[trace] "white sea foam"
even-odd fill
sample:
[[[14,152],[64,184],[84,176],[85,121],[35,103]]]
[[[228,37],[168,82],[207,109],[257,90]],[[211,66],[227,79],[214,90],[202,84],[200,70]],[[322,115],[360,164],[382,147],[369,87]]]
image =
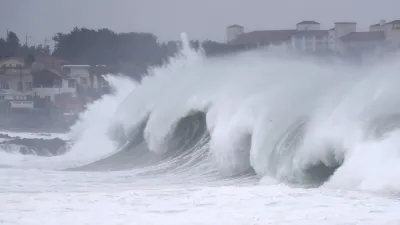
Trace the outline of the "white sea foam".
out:
[[[183,50],[167,64],[149,70],[149,75],[137,85],[123,77],[108,77],[109,82],[116,90],[115,94],[106,96],[90,106],[71,130],[72,148],[66,155],[47,160],[67,166],[89,163],[115,153],[120,146],[132,139],[139,126],[145,123],[143,134],[148,150],[163,156],[168,150],[167,146],[179,121],[194,112],[203,112],[206,116],[206,125],[211,137],[207,146],[211,155],[210,159],[223,176],[235,176],[253,169],[259,177],[290,183],[313,183],[318,169],[327,171],[322,180],[330,178],[326,185],[347,188],[379,190],[389,186],[391,191],[400,191],[400,186],[393,183],[389,185],[388,180],[397,178],[399,169],[396,165],[400,160],[396,155],[398,147],[396,140],[399,119],[394,116],[400,115],[400,105],[394,103],[400,101],[400,79],[397,74],[400,64],[394,59],[374,63],[355,65],[338,61],[327,62],[319,59],[290,54],[284,51],[263,49],[230,56],[207,58],[191,49],[183,36]],[[372,173],[368,172],[372,165],[382,165]],[[375,130],[382,130],[383,135],[374,134]],[[358,170],[366,172],[362,177]],[[333,173],[337,166],[341,168]]]

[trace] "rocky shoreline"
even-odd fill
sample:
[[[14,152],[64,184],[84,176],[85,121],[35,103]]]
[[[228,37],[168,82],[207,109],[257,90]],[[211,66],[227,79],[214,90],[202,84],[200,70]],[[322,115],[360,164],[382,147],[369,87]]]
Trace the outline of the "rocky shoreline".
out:
[[[8,130],[12,130],[28,132],[32,131],[35,132],[67,132],[70,126],[74,124],[77,118],[73,117],[68,117],[58,114],[54,114],[50,117],[49,117],[42,113],[38,112],[30,112],[32,113],[24,112],[17,113],[9,114],[0,113],[0,129]]]
[[[68,142],[59,138],[46,139],[40,138],[28,138],[12,137],[6,134],[0,134],[0,149],[9,152],[14,152],[18,151],[20,154],[27,155],[50,156],[63,155],[67,150],[67,144]]]

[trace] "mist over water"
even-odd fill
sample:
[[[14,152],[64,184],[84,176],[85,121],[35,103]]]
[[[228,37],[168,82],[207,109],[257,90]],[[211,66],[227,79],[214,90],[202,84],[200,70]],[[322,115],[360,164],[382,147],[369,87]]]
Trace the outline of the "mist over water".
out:
[[[62,155],[51,157],[38,157],[34,155],[20,155],[18,150],[6,152],[0,151],[1,156],[0,165],[9,167],[24,168],[51,169],[64,169],[77,166],[84,165],[108,156],[114,153],[119,148],[117,140],[112,139],[113,135],[110,128],[114,122],[115,118],[115,113],[118,107],[125,98],[130,94],[137,84],[136,82],[122,75],[108,75],[105,78],[113,91],[109,94],[103,96],[103,97],[89,105],[86,110],[79,117],[78,121],[70,128],[70,132],[66,135],[69,143],[67,144],[68,152]]]
[[[277,49],[261,49],[228,56],[208,58],[190,48],[186,36],[182,35],[182,51],[163,66],[152,68],[139,84],[121,76],[108,76],[107,80],[116,91],[91,104],[71,130],[71,149],[64,155],[45,159],[47,168],[106,171],[128,171],[145,176],[174,175],[194,179],[243,179],[244,175],[256,178],[265,184],[284,183],[298,186],[339,188],[396,193],[400,191],[400,106],[400,82],[398,57],[357,65],[340,60],[324,60],[320,58],[302,57]],[[42,167],[44,159],[33,156],[13,156],[4,153],[0,164],[14,166]],[[20,159],[10,161],[10,157],[25,157]]]

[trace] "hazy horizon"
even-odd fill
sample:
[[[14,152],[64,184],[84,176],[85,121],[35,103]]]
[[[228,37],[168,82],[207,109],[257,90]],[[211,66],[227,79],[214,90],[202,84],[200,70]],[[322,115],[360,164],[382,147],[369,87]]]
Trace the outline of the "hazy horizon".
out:
[[[391,20],[400,19],[397,10],[400,2],[393,0],[386,0],[370,2],[359,0],[344,1],[340,0],[330,2],[315,0],[304,0],[300,1],[288,0],[274,1],[250,0],[246,2],[239,0],[221,0],[217,1],[207,0],[172,0],[168,1],[154,0],[119,0],[117,4],[107,0],[87,0],[83,3],[78,0],[63,1],[59,0],[44,0],[26,1],[2,0],[4,7],[0,7],[0,37],[5,37],[8,29],[17,33],[23,44],[27,33],[29,37],[28,44],[43,44],[46,38],[51,41],[52,36],[58,32],[69,32],[75,27],[84,27],[94,29],[107,28],[117,32],[147,32],[155,34],[161,41],[178,40],[181,32],[186,32],[191,39],[225,41],[225,27],[232,24],[240,24],[245,27],[245,31],[269,29],[293,29],[296,23],[305,20],[314,20],[320,22],[322,29],[330,29],[335,21],[350,21],[358,23],[358,30],[367,30],[370,24],[377,23],[381,19]]]

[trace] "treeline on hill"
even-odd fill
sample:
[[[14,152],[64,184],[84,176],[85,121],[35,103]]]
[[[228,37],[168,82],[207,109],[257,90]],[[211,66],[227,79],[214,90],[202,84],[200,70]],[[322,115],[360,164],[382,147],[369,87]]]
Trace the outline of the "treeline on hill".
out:
[[[50,51],[50,47],[41,45],[33,46],[21,45],[20,40],[14,32],[8,32],[6,39],[0,38],[0,58],[16,56],[30,58],[37,56],[52,56],[61,58],[77,64],[102,65],[106,65],[112,72],[116,73],[120,72],[138,78],[150,65],[159,65],[178,51],[180,41],[172,41],[164,43],[159,42],[155,35],[148,33],[116,33],[108,29],[102,29],[96,30],[84,28],[74,28],[70,33],[57,33],[53,38],[55,44],[53,53]],[[243,50],[250,46],[244,46],[232,45],[210,41],[205,41],[201,43],[198,41],[191,41],[191,45],[198,49],[201,45],[204,50],[206,55],[211,56],[219,54],[225,54]]]
[[[51,52],[50,48],[48,45],[44,46],[42,45],[32,46],[28,46],[25,44],[21,45],[20,41],[18,37],[14,32],[10,31],[5,39],[4,38],[0,38],[0,59],[9,57],[18,56],[22,57],[32,54],[30,55],[47,56],[51,54]]]

